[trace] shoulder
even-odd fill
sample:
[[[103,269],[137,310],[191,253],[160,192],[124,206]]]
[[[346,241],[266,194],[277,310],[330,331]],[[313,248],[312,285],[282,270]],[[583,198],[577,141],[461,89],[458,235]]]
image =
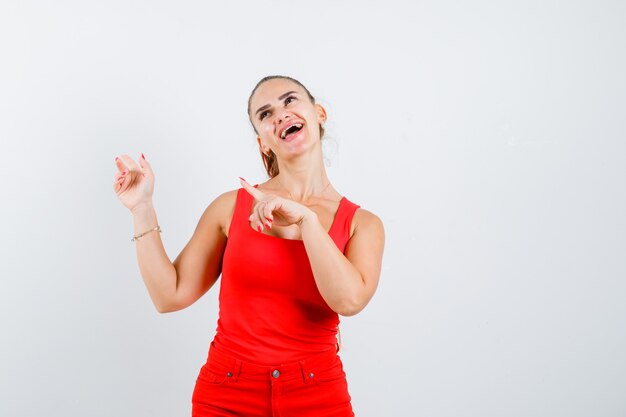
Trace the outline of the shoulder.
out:
[[[355,212],[353,220],[353,226],[355,230],[359,228],[368,228],[383,229],[383,223],[381,219],[375,214],[368,210],[359,207]]]
[[[235,206],[236,201],[238,192],[238,188],[234,190],[227,191],[217,196],[206,208],[204,212],[213,215],[220,213],[227,214],[233,211]]]
[[[229,225],[236,205],[237,196],[239,189],[226,191],[215,198],[205,209],[200,220],[200,224],[209,227],[220,227],[223,231],[228,230],[227,225]]]
[[[351,237],[358,233],[359,234],[365,234],[363,233],[379,235],[384,238],[384,228],[382,220],[375,214],[368,210],[358,207],[355,212],[352,220],[350,234]]]
[[[385,244],[385,234],[382,220],[375,214],[363,208],[358,208],[354,214],[351,224],[351,234],[346,246],[345,254],[349,260],[363,265],[374,262],[380,262]]]
[[[239,189],[233,189],[235,190],[230,190],[223,193],[216,197],[211,204],[218,207],[225,207],[232,206],[233,209],[236,201]]]

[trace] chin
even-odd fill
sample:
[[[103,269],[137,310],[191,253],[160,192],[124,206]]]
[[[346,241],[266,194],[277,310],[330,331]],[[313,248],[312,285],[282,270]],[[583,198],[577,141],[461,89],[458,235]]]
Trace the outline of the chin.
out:
[[[315,141],[312,139],[305,141],[301,141],[290,146],[285,150],[285,154],[289,157],[296,157],[305,155],[310,154],[321,153],[321,145],[319,140]]]

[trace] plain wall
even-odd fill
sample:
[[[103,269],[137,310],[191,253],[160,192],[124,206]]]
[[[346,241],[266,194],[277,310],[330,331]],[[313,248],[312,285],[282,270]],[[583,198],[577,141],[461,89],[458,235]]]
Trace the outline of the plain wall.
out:
[[[154,201],[166,251],[172,261],[188,242],[205,207],[222,192],[239,187],[238,175],[256,184],[266,179],[246,110],[248,94],[261,76],[284,73],[302,81],[329,113],[325,145],[328,173],[338,191],[383,219],[387,238],[379,289],[368,307],[356,316],[342,319],[343,358],[356,414],[360,417],[401,416],[446,417],[616,417],[626,415],[626,186],[626,24],[626,6],[620,1],[318,1],[314,2],[102,1],[4,1],[0,5],[0,125],[2,186],[0,268],[0,416],[170,417],[190,415],[192,389],[216,327],[218,285],[187,310],[163,315],[156,313],[139,273],[134,245],[132,217],[113,193],[117,154],[146,155],[156,173]]]

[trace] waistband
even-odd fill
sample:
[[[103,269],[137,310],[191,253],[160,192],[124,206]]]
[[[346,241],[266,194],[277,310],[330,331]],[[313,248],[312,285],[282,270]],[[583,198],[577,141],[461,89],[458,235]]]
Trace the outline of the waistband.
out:
[[[225,352],[219,350],[211,343],[208,354],[207,363],[211,368],[226,372],[229,377],[236,381],[240,377],[244,377],[256,379],[264,379],[269,378],[274,381],[297,378],[302,378],[306,381],[313,379],[317,370],[322,370],[341,362],[336,350],[334,349],[310,356],[298,361],[274,365],[261,365],[241,360]]]

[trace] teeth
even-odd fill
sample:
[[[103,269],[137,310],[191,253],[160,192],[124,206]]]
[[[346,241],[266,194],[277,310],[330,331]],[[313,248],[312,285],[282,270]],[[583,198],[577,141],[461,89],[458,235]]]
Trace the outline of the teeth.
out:
[[[281,138],[284,139],[286,135],[286,131],[291,127],[290,125],[288,128],[284,129],[281,135]],[[295,124],[291,126],[293,126],[295,126],[299,128],[302,128],[302,124],[298,123]]]

